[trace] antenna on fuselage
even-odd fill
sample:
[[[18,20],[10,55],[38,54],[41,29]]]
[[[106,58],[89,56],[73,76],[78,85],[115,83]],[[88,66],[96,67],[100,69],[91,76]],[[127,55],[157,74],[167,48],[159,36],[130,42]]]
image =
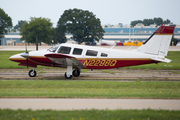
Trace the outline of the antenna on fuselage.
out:
[[[117,42],[113,43],[115,44],[109,49],[113,49],[114,47],[115,45],[116,47]]]
[[[127,50],[128,52],[132,47],[134,45],[130,46]]]

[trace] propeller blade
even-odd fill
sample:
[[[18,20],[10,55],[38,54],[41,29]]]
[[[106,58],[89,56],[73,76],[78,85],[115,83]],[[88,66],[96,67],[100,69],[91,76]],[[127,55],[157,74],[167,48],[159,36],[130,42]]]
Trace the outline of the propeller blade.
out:
[[[28,53],[27,50],[27,45],[26,48],[26,53]]]
[[[28,70],[28,59],[26,59],[27,67]]]

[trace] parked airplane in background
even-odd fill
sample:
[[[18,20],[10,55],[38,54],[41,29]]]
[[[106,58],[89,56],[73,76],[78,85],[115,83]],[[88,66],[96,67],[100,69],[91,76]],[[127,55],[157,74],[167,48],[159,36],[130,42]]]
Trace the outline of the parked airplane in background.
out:
[[[153,63],[166,62],[168,63],[172,61],[170,60],[165,58],[168,52],[169,47],[173,32],[175,27],[173,26],[165,26],[161,25],[146,41],[143,45],[136,49],[131,51],[126,51],[114,49],[103,48],[71,44],[63,44],[57,45],[49,49],[45,50],[28,52],[24,53],[19,53],[21,54],[14,55],[9,58],[12,61],[18,62],[20,66],[34,67],[34,69],[29,71],[29,76],[31,77],[35,77],[36,73],[35,68],[39,65],[56,67],[60,67],[67,68],[67,70],[65,74],[65,78],[69,79],[73,76],[77,78],[80,74],[81,69],[109,69],[130,66],[139,65]]]
[[[111,40],[100,40],[101,46],[114,46],[112,45],[116,44],[116,42]]]

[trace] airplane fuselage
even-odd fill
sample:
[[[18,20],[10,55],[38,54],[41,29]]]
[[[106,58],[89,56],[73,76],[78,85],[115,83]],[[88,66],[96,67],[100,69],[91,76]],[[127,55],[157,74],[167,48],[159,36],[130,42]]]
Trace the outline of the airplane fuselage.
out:
[[[55,52],[51,52],[47,49],[48,50],[35,51],[29,52],[29,59],[28,64],[29,62],[29,67],[35,67],[38,65],[48,66],[57,67],[67,67],[66,58],[64,55],[68,56],[66,57],[72,56],[68,59],[72,59],[76,58],[75,62],[79,61],[77,64],[79,65],[81,62],[81,69],[109,69],[122,67],[138,65],[145,64],[154,63],[158,63],[158,61],[155,61],[151,59],[154,56],[141,53],[139,53],[131,51],[126,51],[114,49],[110,49],[97,47],[93,47],[81,45],[67,44],[60,44],[56,51]],[[26,66],[26,58],[25,58],[21,56],[22,52],[9,58],[11,60],[20,63],[19,65]],[[62,47],[67,47],[71,49],[68,53],[64,54],[65,53],[58,53],[58,50]],[[44,55],[49,54],[53,54],[63,54],[63,56],[64,57],[55,57],[53,58],[49,57],[49,58]],[[78,49],[78,50],[82,50],[81,54],[75,55],[77,54],[73,52]],[[76,63],[73,63],[75,67],[76,69]],[[88,53],[89,50],[89,55]]]

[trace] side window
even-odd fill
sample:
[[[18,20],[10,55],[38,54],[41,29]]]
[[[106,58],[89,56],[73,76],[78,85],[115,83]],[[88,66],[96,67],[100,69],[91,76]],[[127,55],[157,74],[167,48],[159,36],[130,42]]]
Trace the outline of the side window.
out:
[[[69,47],[61,46],[59,50],[58,49],[58,53],[67,54],[69,54],[71,49],[71,47]]]
[[[101,57],[107,57],[108,55],[109,54],[103,53],[101,53]]]
[[[76,48],[74,48],[73,53],[73,55],[81,55],[82,53],[82,49]]]
[[[97,56],[97,53],[99,52],[91,50],[87,50],[86,55],[89,56]]]

